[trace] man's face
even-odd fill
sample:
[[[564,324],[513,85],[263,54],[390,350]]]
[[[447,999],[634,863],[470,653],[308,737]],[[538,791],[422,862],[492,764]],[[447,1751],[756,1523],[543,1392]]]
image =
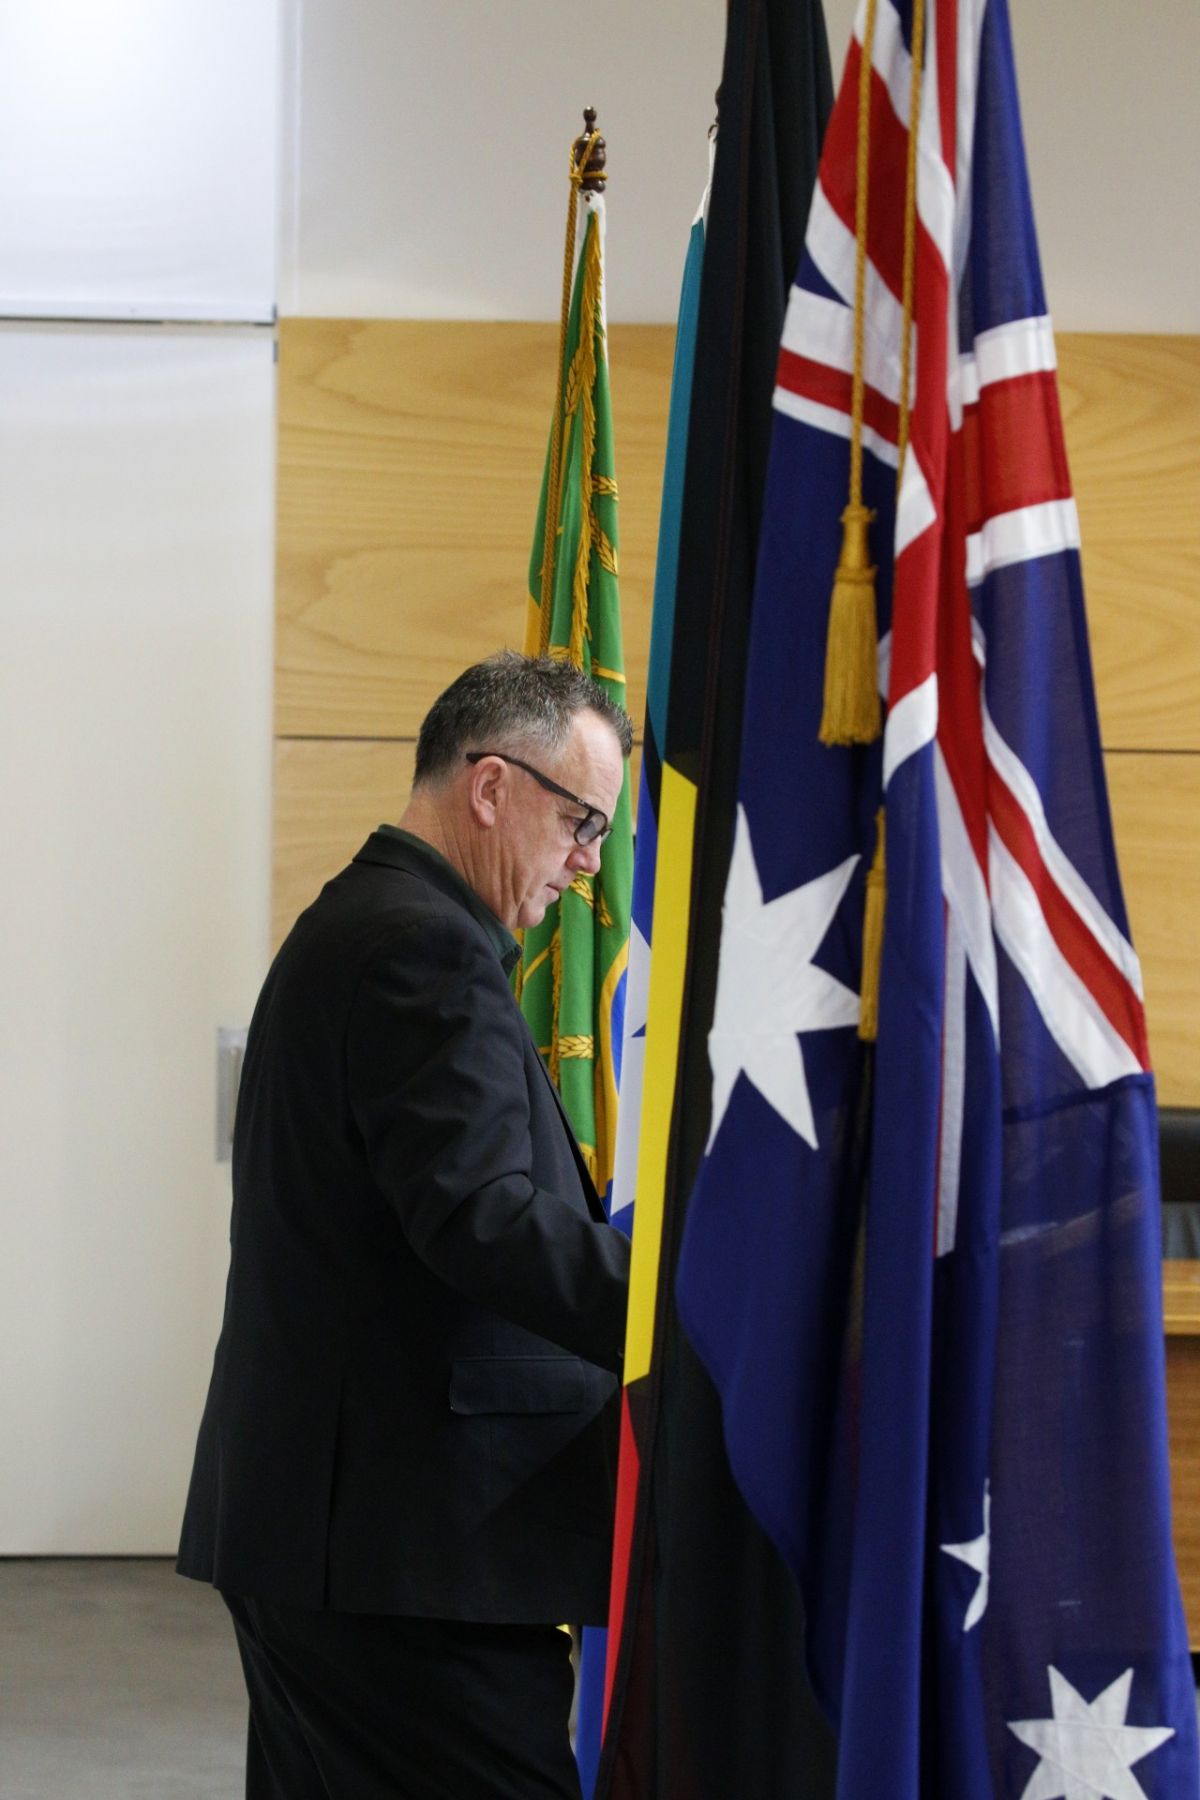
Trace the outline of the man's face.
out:
[[[539,925],[548,907],[579,873],[596,874],[600,865],[600,841],[581,846],[573,837],[585,809],[544,789],[529,773],[510,763],[508,770],[511,800],[503,821],[503,922],[511,929]],[[612,730],[592,711],[577,713],[569,739],[561,751],[538,762],[540,772],[612,819],[622,787],[625,761]]]

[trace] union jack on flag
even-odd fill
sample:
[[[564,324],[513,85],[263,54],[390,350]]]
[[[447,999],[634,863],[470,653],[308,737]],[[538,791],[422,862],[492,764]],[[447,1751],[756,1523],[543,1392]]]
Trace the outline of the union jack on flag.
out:
[[[784,333],[753,619],[737,814],[710,1048],[714,1092],[708,1148],[689,1207],[676,1287],[681,1322],[720,1392],[729,1460],[747,1502],[802,1585],[815,1692],[837,1728],[840,1800],[1194,1796],[1199,1790],[1195,1694],[1171,1546],[1163,1378],[1156,1121],[1140,984],[1114,853],[1084,617],[1079,546],[1025,166],[1005,0],[928,0],[919,116],[911,436],[896,497],[903,239],[913,33],[911,0],[877,0],[871,54],[863,495],[872,509],[885,735],[867,750],[818,743],[829,601],[847,492],[854,334],[857,96],[868,6],[862,4],[823,156]],[[887,895],[875,1049],[858,1041],[865,880],[880,806],[886,822]]]

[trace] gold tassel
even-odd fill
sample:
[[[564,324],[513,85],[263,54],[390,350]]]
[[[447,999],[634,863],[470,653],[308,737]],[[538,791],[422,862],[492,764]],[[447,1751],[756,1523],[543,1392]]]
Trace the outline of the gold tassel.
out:
[[[865,394],[865,335],[870,137],[870,87],[877,0],[866,0],[859,79],[857,118],[855,232],[856,245],[849,483],[848,503],[842,514],[843,542],[832,593],[827,638],[823,709],[818,736],[823,745],[844,745],[873,742],[882,731],[877,672],[877,631],[874,578],[868,543],[868,526],[874,515],[863,503],[862,446]]]
[[[877,636],[875,598],[875,569],[869,560],[868,527],[875,514],[865,506],[851,502],[842,513],[843,543],[832,594],[826,651],[823,712],[819,730],[820,741],[828,746],[873,742],[881,733],[881,717],[877,671]]]
[[[884,810],[881,806],[876,815],[877,840],[873,864],[867,878],[863,938],[863,953],[858,1037],[863,1041],[874,1042],[877,1036],[881,961],[886,900],[885,823]]]

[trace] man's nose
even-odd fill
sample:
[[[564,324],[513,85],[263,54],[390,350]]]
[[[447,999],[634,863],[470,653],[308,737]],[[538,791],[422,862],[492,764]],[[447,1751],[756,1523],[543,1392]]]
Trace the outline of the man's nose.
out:
[[[595,840],[587,845],[576,844],[568,860],[569,865],[575,869],[594,875],[599,871],[601,863],[601,845],[599,840]]]

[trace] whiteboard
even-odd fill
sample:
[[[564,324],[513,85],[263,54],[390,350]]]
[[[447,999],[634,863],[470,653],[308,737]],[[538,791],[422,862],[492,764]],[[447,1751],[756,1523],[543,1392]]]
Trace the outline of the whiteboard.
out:
[[[0,9],[0,316],[67,318],[271,320],[276,293],[280,35],[279,0],[8,0]]]

